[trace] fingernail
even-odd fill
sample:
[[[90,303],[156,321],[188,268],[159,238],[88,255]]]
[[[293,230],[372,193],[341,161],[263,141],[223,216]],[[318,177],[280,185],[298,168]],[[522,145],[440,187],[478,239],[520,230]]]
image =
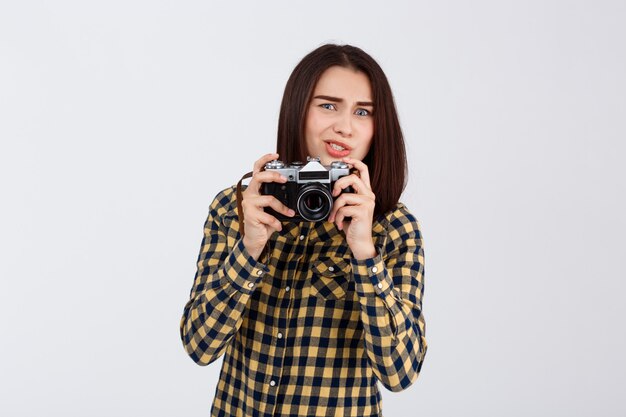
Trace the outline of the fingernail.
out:
[[[293,216],[295,215],[295,211],[291,209],[288,210],[288,214],[289,216]]]

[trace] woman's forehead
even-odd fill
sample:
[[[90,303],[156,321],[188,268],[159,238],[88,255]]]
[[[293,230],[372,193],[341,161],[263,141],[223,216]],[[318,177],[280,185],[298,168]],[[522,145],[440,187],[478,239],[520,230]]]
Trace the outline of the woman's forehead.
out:
[[[366,74],[360,71],[354,69],[337,66],[333,66],[323,72],[314,89],[314,95],[329,95],[353,101],[372,101],[371,86],[370,80]]]

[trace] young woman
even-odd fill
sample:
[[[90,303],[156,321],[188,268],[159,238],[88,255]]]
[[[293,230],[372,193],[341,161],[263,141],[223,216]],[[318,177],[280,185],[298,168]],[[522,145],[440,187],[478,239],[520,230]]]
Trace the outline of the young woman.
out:
[[[251,181],[241,196],[239,209],[234,186],[219,193],[211,205],[204,232],[194,284],[179,327],[186,352],[200,365],[206,365],[225,355],[212,409],[212,416],[302,416],[335,415],[381,416],[382,406],[377,381],[390,391],[402,391],[418,377],[427,348],[422,308],[424,257],[419,223],[399,200],[406,181],[406,160],[404,142],[388,81],[378,64],[362,50],[348,45],[325,45],[309,53],[296,67],[287,82],[279,118],[277,153],[265,155],[255,162]],[[284,183],[288,181],[276,171],[263,169],[266,163],[278,158],[286,162],[307,161],[307,156],[318,157],[323,165],[342,160],[358,171],[336,181],[333,188],[334,205],[326,221],[280,221],[264,209],[269,207],[288,218],[296,214],[271,195],[262,195],[262,183]],[[342,193],[349,185],[353,192]]]

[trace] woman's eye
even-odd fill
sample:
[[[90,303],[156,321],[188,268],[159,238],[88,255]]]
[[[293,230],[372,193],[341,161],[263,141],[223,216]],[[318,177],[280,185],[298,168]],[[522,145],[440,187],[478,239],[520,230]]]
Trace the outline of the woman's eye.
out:
[[[330,110],[335,110],[335,105],[330,103],[325,103],[320,105],[322,108]]]
[[[364,109],[357,109],[355,112],[356,115],[361,116],[366,116],[370,114],[370,112],[368,110]]]

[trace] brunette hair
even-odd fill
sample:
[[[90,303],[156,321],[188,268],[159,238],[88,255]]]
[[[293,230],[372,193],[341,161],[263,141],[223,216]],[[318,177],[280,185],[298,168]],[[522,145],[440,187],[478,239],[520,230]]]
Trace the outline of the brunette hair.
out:
[[[333,66],[338,66],[359,71],[368,76],[371,85],[373,104],[374,132],[369,152],[362,161],[368,166],[372,189],[376,196],[375,218],[395,208],[406,185],[407,169],[405,146],[390,86],[382,69],[372,57],[359,48],[349,45],[326,44],[312,51],[301,60],[291,74],[286,85],[280,111],[278,126],[277,151],[282,161],[306,161],[307,153],[305,138],[305,126],[308,110],[316,84],[325,70]]]

